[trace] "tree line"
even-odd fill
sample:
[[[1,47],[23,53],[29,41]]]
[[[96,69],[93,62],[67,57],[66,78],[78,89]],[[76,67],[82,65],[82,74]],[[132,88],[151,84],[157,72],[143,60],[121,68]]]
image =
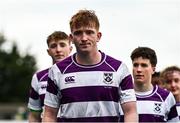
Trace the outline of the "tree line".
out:
[[[6,44],[8,40],[6,38],[3,33],[0,33],[0,101],[1,103],[10,102],[27,102],[28,98],[29,90],[33,73],[37,70],[36,61],[35,57],[27,53],[25,55],[21,55],[18,48],[16,43],[13,43],[13,44],[10,49],[10,51],[6,51],[2,46]]]

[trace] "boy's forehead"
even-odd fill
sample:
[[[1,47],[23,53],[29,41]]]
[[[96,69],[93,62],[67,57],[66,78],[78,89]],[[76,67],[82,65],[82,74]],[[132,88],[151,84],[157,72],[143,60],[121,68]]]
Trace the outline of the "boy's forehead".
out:
[[[73,29],[86,28],[97,28],[96,24],[93,22],[88,22],[90,23],[87,22],[85,23],[77,23],[72,26],[72,31]]]
[[[68,43],[70,41],[67,39],[62,39],[64,40],[60,39],[58,40],[52,40],[48,43],[50,44],[55,43]]]
[[[172,71],[167,71],[166,74],[168,76],[179,75],[180,77],[180,72],[178,71],[174,71],[176,70]]]
[[[143,56],[138,56],[140,57],[136,57],[132,60],[135,61],[147,61],[145,62],[150,61],[150,59],[142,57]]]
[[[75,28],[71,31],[75,32],[73,31],[83,30],[81,31],[86,30],[96,30],[96,28],[91,26],[84,26],[86,27],[82,26],[78,28]]]

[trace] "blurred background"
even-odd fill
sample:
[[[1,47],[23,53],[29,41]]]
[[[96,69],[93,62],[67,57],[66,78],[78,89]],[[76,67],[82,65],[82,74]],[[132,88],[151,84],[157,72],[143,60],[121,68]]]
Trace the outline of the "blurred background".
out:
[[[14,43],[11,48],[7,51],[3,49],[3,45],[5,45],[8,41],[6,35],[5,37],[3,33],[0,33],[0,119],[7,120],[16,120],[20,121],[27,120],[27,113],[28,115],[27,106],[28,96],[30,85],[31,79],[33,74],[37,69],[36,63],[36,59],[31,55],[28,52],[23,55],[21,55],[18,48],[16,43],[14,41]]]

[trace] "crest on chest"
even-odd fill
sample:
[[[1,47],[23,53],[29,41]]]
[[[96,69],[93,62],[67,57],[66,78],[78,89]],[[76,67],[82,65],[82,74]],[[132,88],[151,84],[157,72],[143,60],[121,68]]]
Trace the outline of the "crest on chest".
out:
[[[112,84],[113,83],[112,79],[113,81],[113,73],[104,73],[103,78],[104,79],[103,82],[107,84]]]
[[[159,113],[163,112],[162,111],[162,104],[160,103],[154,103],[154,112]]]

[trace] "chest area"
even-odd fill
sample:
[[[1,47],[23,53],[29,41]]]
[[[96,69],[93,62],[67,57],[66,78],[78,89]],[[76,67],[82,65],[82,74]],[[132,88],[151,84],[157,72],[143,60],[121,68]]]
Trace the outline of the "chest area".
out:
[[[75,73],[63,74],[63,75],[58,77],[57,80],[58,81],[59,81],[58,85],[60,89],[63,89],[76,87],[93,86],[104,86],[109,87],[107,86],[112,87],[119,87],[119,86],[121,79],[116,72],[91,72],[93,71],[89,72],[88,71],[86,72],[79,72]]]

